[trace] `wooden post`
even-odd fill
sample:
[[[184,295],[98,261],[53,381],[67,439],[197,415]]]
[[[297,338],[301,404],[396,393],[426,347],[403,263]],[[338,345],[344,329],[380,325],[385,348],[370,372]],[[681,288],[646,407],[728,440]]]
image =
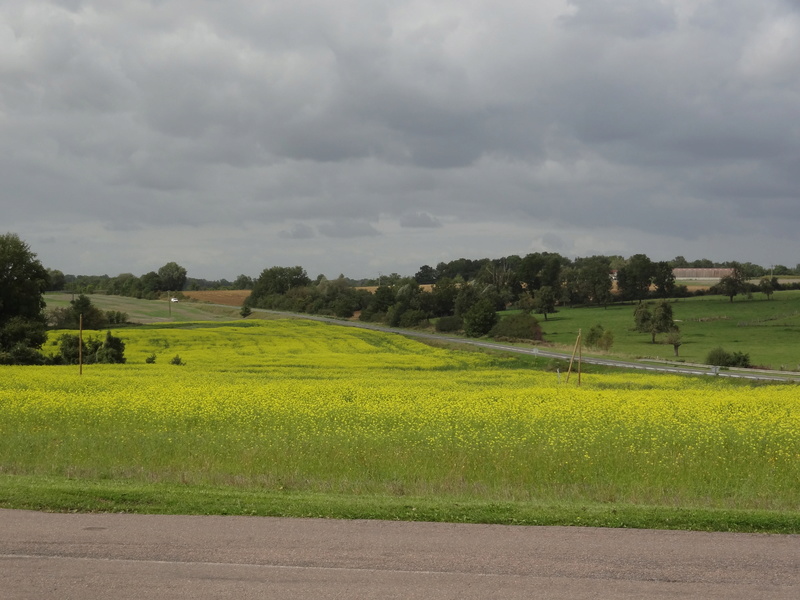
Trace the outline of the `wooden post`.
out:
[[[567,374],[565,381],[565,383],[568,383],[572,368],[575,356],[578,351],[581,339],[581,330],[579,329],[578,337],[577,337],[575,346],[571,357]]]
[[[579,328],[578,341],[578,387],[581,383],[581,374],[582,352],[582,342],[581,338],[582,336],[581,331]]]
[[[79,375],[82,375],[82,337],[83,321],[83,317],[82,312],[79,317],[79,346],[78,350],[79,354]]]

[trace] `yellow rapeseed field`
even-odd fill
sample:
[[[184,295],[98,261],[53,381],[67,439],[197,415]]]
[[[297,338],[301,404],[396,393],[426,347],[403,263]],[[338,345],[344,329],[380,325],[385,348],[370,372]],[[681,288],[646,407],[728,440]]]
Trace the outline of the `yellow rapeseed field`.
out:
[[[432,348],[400,336],[296,320],[170,326],[157,325],[113,331],[126,342],[126,365],[88,365],[79,377],[77,367],[0,367],[0,472],[216,484],[356,493],[437,494],[505,499],[577,499],[669,505],[794,509],[800,507],[800,393],[793,385],[744,386],[722,380],[625,373],[585,376],[581,387],[560,381],[556,374],[522,367],[517,360]],[[186,365],[169,364],[177,354]],[[155,354],[154,365],[144,359]]]

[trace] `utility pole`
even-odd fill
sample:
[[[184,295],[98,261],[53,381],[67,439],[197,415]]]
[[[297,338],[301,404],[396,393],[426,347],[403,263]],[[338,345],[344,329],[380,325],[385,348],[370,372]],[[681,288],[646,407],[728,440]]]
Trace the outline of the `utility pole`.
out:
[[[82,375],[82,348],[83,344],[82,340],[83,322],[83,316],[82,312],[79,316],[79,346],[78,350],[79,358],[79,375]]]

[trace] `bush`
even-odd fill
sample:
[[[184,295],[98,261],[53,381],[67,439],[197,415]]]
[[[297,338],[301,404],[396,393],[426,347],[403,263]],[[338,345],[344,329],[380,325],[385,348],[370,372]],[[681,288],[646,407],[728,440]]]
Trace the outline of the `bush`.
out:
[[[455,332],[461,330],[463,326],[463,322],[461,318],[457,316],[445,316],[438,319],[435,325],[436,331],[444,333]]]
[[[470,337],[480,337],[489,333],[498,322],[498,318],[493,303],[489,300],[484,298],[475,303],[465,314],[463,320],[465,334]]]
[[[542,330],[537,319],[529,314],[521,313],[506,317],[501,320],[491,329],[490,333],[491,337],[513,339],[542,341]]]
[[[118,337],[113,336],[109,330],[101,347],[96,350],[95,357],[95,362],[99,363],[114,364],[121,364],[126,362],[124,355],[125,345],[123,341]]]
[[[717,347],[709,352],[706,358],[706,364],[724,367],[736,367],[747,368],[751,366],[749,354],[740,352],[729,353],[721,347]]]
[[[104,363],[109,364],[121,364],[126,362],[124,355],[125,344],[120,338],[113,336],[109,330],[104,341],[93,338],[81,342],[79,335],[69,334],[63,334],[58,338],[59,352],[58,357],[54,357],[54,362],[62,364],[78,364],[80,356],[84,364]]]
[[[402,312],[399,321],[399,326],[407,328],[410,327],[415,327],[427,319],[427,315],[424,311],[413,309]]]
[[[170,360],[170,364],[179,366],[183,366],[186,364],[181,358],[179,355],[177,355]]]
[[[598,324],[591,328],[586,337],[586,345],[592,348],[596,348],[607,352],[612,347],[614,338],[612,331],[604,329],[602,325]]]
[[[153,364],[156,362],[156,358],[157,358],[155,353],[151,353],[145,360],[146,364]]]
[[[375,310],[371,307],[367,307],[361,311],[359,316],[359,320],[363,322],[383,322],[386,318],[386,313],[381,311]]]
[[[106,311],[106,318],[109,324],[114,324],[118,325],[120,324],[124,324],[128,322],[128,314],[123,312],[117,311]]]
[[[601,324],[596,324],[595,326],[591,327],[585,341],[586,345],[590,347],[597,347],[600,340],[605,330]]]

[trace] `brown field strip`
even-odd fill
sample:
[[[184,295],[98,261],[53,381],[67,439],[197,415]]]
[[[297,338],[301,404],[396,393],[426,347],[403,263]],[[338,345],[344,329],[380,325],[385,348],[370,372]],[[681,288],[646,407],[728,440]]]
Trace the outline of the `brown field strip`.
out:
[[[184,296],[192,300],[216,304],[220,304],[230,306],[242,306],[245,300],[250,294],[250,290],[207,290],[203,291],[187,291],[183,292]]]

